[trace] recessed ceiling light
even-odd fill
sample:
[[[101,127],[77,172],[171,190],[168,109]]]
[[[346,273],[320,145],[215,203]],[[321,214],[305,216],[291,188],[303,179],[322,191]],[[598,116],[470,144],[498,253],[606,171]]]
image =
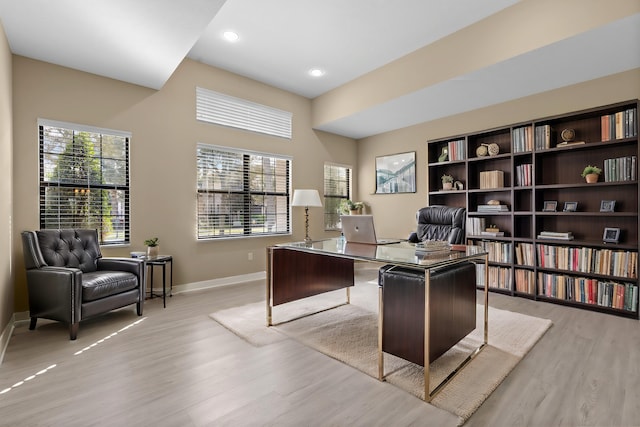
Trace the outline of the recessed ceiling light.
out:
[[[232,31],[225,31],[223,34],[223,36],[226,40],[230,42],[234,42],[238,40],[239,38],[238,34]]]
[[[314,69],[309,70],[309,74],[314,77],[320,77],[324,75],[325,73],[325,71],[321,69],[317,68],[312,68]]]

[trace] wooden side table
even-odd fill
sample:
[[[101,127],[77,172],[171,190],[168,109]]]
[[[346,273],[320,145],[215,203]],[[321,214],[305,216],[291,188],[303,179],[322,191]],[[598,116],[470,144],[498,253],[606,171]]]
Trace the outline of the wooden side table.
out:
[[[163,307],[166,308],[166,268],[167,264],[170,264],[170,285],[169,296],[172,297],[173,272],[172,255],[157,255],[159,256],[145,257],[144,256],[147,269],[150,273],[150,277],[149,281],[150,285],[149,291],[151,300],[154,296],[153,289],[153,285],[154,267],[158,266],[162,266],[162,287]]]

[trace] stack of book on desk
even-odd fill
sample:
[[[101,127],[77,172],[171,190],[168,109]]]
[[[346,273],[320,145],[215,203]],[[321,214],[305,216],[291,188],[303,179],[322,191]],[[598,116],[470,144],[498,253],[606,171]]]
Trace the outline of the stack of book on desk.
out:
[[[556,232],[542,231],[538,236],[539,239],[546,239],[567,240],[573,240],[573,237],[572,232]]]
[[[422,242],[416,243],[415,248],[416,246],[416,252],[433,252],[446,251],[450,251],[451,247],[448,241],[434,240],[428,240]]]

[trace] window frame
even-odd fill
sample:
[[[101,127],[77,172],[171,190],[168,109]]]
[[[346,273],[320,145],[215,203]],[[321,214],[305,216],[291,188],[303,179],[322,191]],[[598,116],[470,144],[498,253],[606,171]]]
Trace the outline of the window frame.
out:
[[[108,213],[104,211],[104,201],[100,202],[99,226],[89,225],[95,217],[94,212],[86,211],[85,224],[73,224],[71,228],[80,228],[95,227],[98,232],[99,244],[103,246],[130,245],[130,188],[131,184],[130,155],[131,133],[129,132],[79,124],[38,118],[39,191],[38,208],[40,229],[63,228],[70,228],[65,222],[75,222],[70,214],[66,219],[60,214],[62,201],[58,200],[58,217],[46,215],[47,189],[56,188],[61,189],[74,190],[73,194],[78,194],[77,201],[93,190],[122,192],[123,195],[114,214],[110,208]],[[89,133],[98,135],[98,142],[92,148],[100,147],[98,155],[92,155],[86,158],[88,164],[93,161],[92,166],[99,165],[99,177],[110,175],[104,171],[114,171],[115,167],[109,169],[108,164],[115,165],[123,161],[124,171],[124,183],[118,183],[90,182],[92,177],[88,176],[86,182],[81,183],[76,180],[52,179],[46,176],[46,156],[56,157],[65,152],[44,151],[46,139],[45,128],[57,128],[72,132],[72,142],[78,133]],[[103,149],[105,141],[105,136],[123,139],[123,158],[108,157]],[[108,238],[111,220],[121,218],[121,224],[114,233],[121,238]],[[82,159],[83,156],[73,154],[72,159]],[[113,210],[114,200],[109,199]],[[74,214],[79,219],[82,215]],[[56,227],[51,225],[57,221]]]
[[[339,209],[340,203],[332,203],[331,201],[336,199],[341,200],[351,200],[353,185],[352,186],[353,168],[349,165],[335,163],[329,162],[325,162],[323,169],[323,195],[324,217],[324,227],[325,231],[337,231],[341,230],[340,215]],[[347,195],[337,194],[332,194],[328,193],[327,188],[328,177],[327,176],[327,167],[332,168],[341,168],[345,170],[347,176],[346,183]],[[337,212],[333,212],[334,207],[339,210]],[[335,221],[331,221],[331,218],[337,218]]]
[[[291,178],[292,174],[292,157],[286,155],[262,152],[203,143],[197,143],[196,154],[196,237],[197,241],[212,241],[224,239],[233,239],[280,236],[292,234],[291,206],[292,188]],[[200,162],[207,159],[201,156],[201,150],[209,150],[208,156],[219,154],[238,155],[242,156],[242,189],[219,188],[205,188],[206,184],[204,174],[207,169],[200,167]],[[205,206],[207,202],[202,200],[203,196],[216,194],[242,196],[242,211],[239,216],[240,220],[241,233],[225,232],[230,227],[226,225],[220,226],[215,224],[216,216],[225,215],[224,209],[219,210],[217,214],[210,212],[200,212],[201,206]],[[257,190],[251,188],[251,160],[260,157],[272,162],[285,162],[284,191],[271,190]],[[252,205],[252,197],[283,198],[281,202],[276,204],[275,214],[270,215],[263,212],[257,216],[262,217],[262,231],[260,231],[260,220],[257,225],[253,225],[253,218],[256,214],[254,208],[259,205]],[[270,226],[268,216],[275,217],[275,225]],[[205,223],[210,223],[206,227],[212,231],[201,230]],[[275,174],[271,178],[275,178],[279,175]],[[256,174],[264,177],[266,174]],[[231,215],[228,211],[226,215]]]

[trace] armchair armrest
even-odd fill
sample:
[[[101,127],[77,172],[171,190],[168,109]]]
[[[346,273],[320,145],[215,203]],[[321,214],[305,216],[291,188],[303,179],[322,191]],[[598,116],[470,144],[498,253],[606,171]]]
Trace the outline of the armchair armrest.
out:
[[[97,259],[97,270],[126,271],[135,274],[140,278],[144,271],[144,260],[139,258],[130,258],[108,257]]]
[[[80,322],[81,316],[80,310],[82,295],[82,271],[76,268],[52,267],[46,267],[35,269],[27,270],[27,281],[30,305],[30,317],[42,317],[72,323]]]
[[[138,258],[108,257],[97,259],[97,270],[123,271],[132,273],[138,277],[140,297],[141,301],[144,300],[146,282],[145,284],[145,260]]]

